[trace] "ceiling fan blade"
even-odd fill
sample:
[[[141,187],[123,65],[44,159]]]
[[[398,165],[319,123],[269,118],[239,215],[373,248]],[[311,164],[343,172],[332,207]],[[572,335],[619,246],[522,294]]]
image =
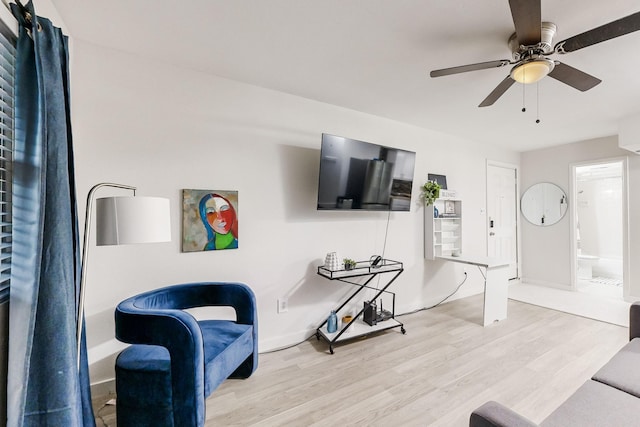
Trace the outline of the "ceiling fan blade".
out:
[[[633,14],[574,36],[560,42],[556,44],[554,50],[558,53],[565,53],[574,51],[608,40],[640,30],[640,11]]]
[[[448,68],[444,69],[434,70],[430,72],[430,77],[437,77],[479,70],[493,68],[497,68],[502,67],[509,64],[511,62],[508,60],[498,60],[494,61],[491,61],[467,65]]]
[[[509,75],[486,97],[478,107],[484,107],[492,105],[512,86],[515,82]]]
[[[547,75],[574,88],[584,92],[601,83],[601,80],[584,72],[563,63],[556,62],[556,64],[552,72]]]
[[[541,40],[541,0],[509,0],[512,15],[516,34],[519,44],[527,46],[538,44]]]

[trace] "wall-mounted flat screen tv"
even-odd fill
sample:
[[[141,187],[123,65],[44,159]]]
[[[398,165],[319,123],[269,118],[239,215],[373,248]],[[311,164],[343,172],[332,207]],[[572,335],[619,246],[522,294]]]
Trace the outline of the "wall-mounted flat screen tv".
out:
[[[415,152],[389,147],[328,134],[322,134],[317,210],[349,210],[410,211],[411,195],[415,163]]]

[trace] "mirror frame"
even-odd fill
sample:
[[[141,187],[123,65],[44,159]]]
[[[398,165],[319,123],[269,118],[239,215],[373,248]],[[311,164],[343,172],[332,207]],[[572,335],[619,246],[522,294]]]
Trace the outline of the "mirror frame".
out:
[[[520,210],[522,215],[530,224],[545,227],[553,225],[559,222],[566,215],[568,208],[568,199],[565,191],[556,184],[548,182],[541,182],[532,185],[522,194],[520,202]],[[549,197],[559,200],[560,210],[556,212],[550,210],[555,206],[547,203],[546,203]],[[553,194],[545,195],[550,190],[554,190]]]

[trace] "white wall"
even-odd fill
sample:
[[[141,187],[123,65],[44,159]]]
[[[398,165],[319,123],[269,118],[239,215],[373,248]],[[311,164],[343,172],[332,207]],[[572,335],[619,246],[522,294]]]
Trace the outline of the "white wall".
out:
[[[602,258],[612,258],[621,260],[623,255],[622,222],[623,213],[622,208],[622,189],[623,183],[622,176],[616,177],[601,177],[594,179],[584,179],[577,182],[577,214],[580,225],[580,247],[583,254],[592,255]]]
[[[570,182],[570,164],[605,159],[628,157],[629,225],[629,256],[632,261],[628,273],[629,277],[624,278],[630,284],[628,299],[636,300],[640,294],[640,282],[633,279],[640,277],[640,264],[632,262],[640,256],[640,228],[638,228],[638,215],[640,215],[640,199],[636,196],[640,190],[640,157],[618,147],[617,137],[613,136],[522,153],[521,158],[521,188],[523,192],[530,186],[538,182],[551,182],[560,186],[569,197],[568,204],[575,203],[569,194]],[[522,279],[527,282],[548,285],[567,289],[571,289],[571,245],[569,211],[558,224],[547,227],[536,227],[525,221],[521,221],[522,253]]]
[[[326,132],[418,152],[411,213],[391,213],[385,256],[404,262],[405,270],[391,288],[397,292],[396,311],[402,313],[435,303],[452,291],[463,278],[463,266],[423,260],[423,209],[418,201],[419,189],[429,173],[447,174],[449,187],[457,189],[464,200],[464,252],[473,255],[485,254],[485,188],[485,159],[518,164],[520,155],[358,112],[146,60],[75,40],[71,89],[78,195],[82,200],[93,184],[106,181],[138,185],[138,194],[162,196],[172,199],[172,243],[140,246],[96,247],[91,241],[86,308],[92,384],[113,378],[114,357],[122,346],[114,340],[113,310],[119,301],[134,294],[166,285],[195,281],[239,281],[248,283],[258,296],[260,351],[295,343],[310,336],[340,298],[350,291],[349,286],[320,278],[315,271],[328,251],[338,251],[344,256],[361,260],[382,252],[388,214],[372,212],[318,212],[316,206],[320,135]],[[201,253],[181,253],[181,190],[185,188],[239,190],[239,249]],[[482,275],[469,269],[469,279],[458,295],[481,292]],[[289,313],[276,314],[276,299],[285,296],[289,298]],[[84,203],[80,203],[79,214],[84,219]],[[107,189],[98,195],[114,195]]]

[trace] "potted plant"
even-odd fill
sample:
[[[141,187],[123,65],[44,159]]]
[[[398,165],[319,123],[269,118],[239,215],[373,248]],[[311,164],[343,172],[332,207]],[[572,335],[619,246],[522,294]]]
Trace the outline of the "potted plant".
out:
[[[422,192],[423,198],[427,205],[428,206],[434,203],[434,202],[439,196],[441,186],[437,182],[433,181],[427,181],[422,187]]]
[[[354,259],[344,258],[343,262],[344,264],[344,269],[346,270],[350,270],[356,267],[356,261],[352,260]]]

